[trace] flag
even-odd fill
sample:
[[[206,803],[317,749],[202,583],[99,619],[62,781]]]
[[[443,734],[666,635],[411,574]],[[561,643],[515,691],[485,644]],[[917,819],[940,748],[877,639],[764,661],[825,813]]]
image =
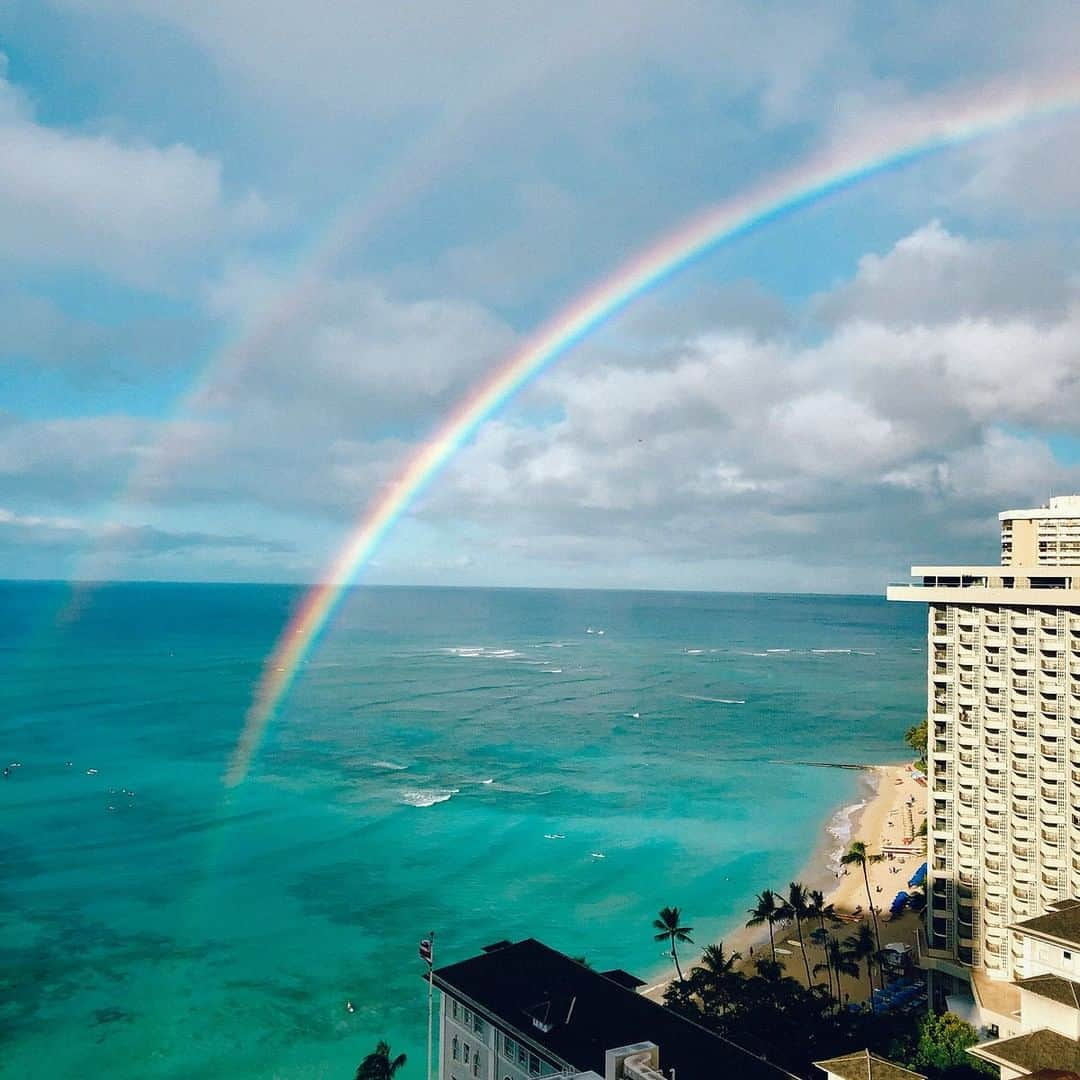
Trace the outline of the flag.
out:
[[[419,957],[423,960],[430,966],[432,965],[432,942],[428,939],[422,939],[419,944]]]

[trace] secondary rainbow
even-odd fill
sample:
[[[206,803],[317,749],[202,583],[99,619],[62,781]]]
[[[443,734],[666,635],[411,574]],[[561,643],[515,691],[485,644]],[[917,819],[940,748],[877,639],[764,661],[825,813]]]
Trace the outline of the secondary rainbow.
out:
[[[958,146],[1040,116],[1048,116],[1080,107],[1080,77],[1036,87],[981,88],[977,94],[938,103],[933,112],[888,117],[888,126],[861,140],[837,146],[699,215],[633,257],[558,313],[464,397],[431,437],[411,457],[388,490],[367,507],[325,576],[325,582],[309,590],[279,639],[262,673],[225,781],[231,786],[243,780],[268,724],[347,589],[402,515],[478,428],[542,372],[592,332],[707,252],[858,184],[943,149]]]

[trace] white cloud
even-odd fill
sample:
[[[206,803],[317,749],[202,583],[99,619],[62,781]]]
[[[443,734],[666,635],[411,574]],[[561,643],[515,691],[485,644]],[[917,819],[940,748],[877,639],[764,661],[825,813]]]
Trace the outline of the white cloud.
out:
[[[203,246],[259,220],[261,200],[254,194],[233,201],[224,192],[220,164],[183,144],[160,147],[138,142],[122,142],[108,135],[62,130],[36,122],[24,97],[4,77],[0,69],[0,258],[32,265],[70,264],[100,269],[134,282],[167,281],[171,271],[204,253]]]
[[[633,336],[623,354],[618,334],[569,356],[504,415],[486,424],[415,510],[418,520],[447,546],[423,558],[477,576],[504,550],[521,564],[586,568],[622,558],[647,578],[646,567],[697,567],[712,576],[701,585],[732,586],[733,565],[761,558],[836,568],[832,580],[847,586],[915,557],[971,556],[972,537],[990,537],[996,509],[1080,484],[1077,468],[1056,463],[1044,439],[1048,432],[1074,429],[1080,402],[1080,304],[1064,263],[1044,283],[1059,302],[1007,289],[1012,247],[969,240],[933,222],[861,263],[853,278],[814,303],[833,318],[820,340],[800,339],[782,319],[780,334],[709,326],[708,310],[692,305],[682,338],[664,323],[652,354]],[[126,420],[10,422],[0,430],[0,472],[8,489],[69,502],[99,497],[135,466],[139,504],[167,508],[227,506],[324,522],[331,537],[383,493],[424,434],[513,346],[515,335],[478,305],[442,299],[419,301],[397,298],[365,278],[325,279],[287,324],[205,395],[202,414],[157,425]],[[218,313],[243,323],[276,302],[275,281],[250,267],[226,277],[210,298]]]

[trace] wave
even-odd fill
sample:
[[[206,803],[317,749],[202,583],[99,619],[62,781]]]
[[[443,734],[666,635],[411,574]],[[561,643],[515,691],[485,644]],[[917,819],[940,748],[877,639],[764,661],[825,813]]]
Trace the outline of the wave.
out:
[[[770,654],[783,654],[790,653],[792,650],[789,648],[769,648],[765,651]]]
[[[728,699],[701,695],[687,694],[683,694],[679,696],[690,701],[691,700],[712,703],[746,705],[746,699]]]
[[[705,651],[701,649],[686,649],[684,651],[686,655],[700,655]]]
[[[559,668],[547,668],[549,669],[544,669],[544,673],[556,674],[557,673],[562,673],[563,669]]]
[[[819,648],[819,649],[810,649],[811,654],[851,654],[853,650],[850,648]]]
[[[503,660],[508,660],[521,658],[523,654],[512,648],[497,648],[485,646],[453,646],[438,650],[442,653],[461,658],[473,658]]]
[[[424,808],[450,800],[460,789],[430,789],[406,790],[401,793],[401,800],[405,804],[420,808]]]
[[[836,873],[840,871],[842,867],[840,860],[845,853],[854,831],[854,816],[868,805],[867,801],[861,801],[841,808],[834,814],[827,827],[828,834],[835,840],[839,842],[840,846],[831,852],[828,861],[828,866],[831,872]]]
[[[402,764],[391,761],[383,760],[375,760],[368,763],[371,767],[384,769],[392,771],[403,771],[410,767],[406,764]]]

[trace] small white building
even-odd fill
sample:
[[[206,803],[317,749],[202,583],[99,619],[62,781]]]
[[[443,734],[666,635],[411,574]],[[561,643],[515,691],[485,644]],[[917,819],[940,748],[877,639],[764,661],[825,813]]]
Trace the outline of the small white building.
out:
[[[1016,923],[1010,928],[1021,957],[1022,977],[1015,979],[1018,1008],[1013,1016],[1015,1033],[971,1048],[970,1053],[1000,1068],[1001,1080],[1032,1076],[1043,1070],[1060,1070],[1060,1074],[1080,1073],[1080,900],[1070,899],[1054,905],[1044,914]]]

